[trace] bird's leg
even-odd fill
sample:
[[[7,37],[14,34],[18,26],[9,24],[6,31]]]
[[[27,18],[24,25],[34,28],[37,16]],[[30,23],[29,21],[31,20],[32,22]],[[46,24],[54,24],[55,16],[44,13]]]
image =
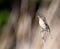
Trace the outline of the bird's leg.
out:
[[[42,49],[46,49],[44,48],[43,47],[45,47],[45,43],[46,37],[45,38],[46,32],[45,30],[42,30],[41,33],[42,44]]]
[[[45,40],[45,34],[46,34],[45,30],[42,30],[41,33],[41,37],[44,42]]]

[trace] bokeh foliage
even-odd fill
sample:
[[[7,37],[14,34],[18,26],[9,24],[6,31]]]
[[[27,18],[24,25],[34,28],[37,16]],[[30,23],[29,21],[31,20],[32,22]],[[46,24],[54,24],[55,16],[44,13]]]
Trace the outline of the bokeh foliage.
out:
[[[13,2],[13,0],[1,0],[0,3],[0,28],[3,27],[4,23],[5,25],[7,21],[10,14],[11,9]]]
[[[9,15],[10,12],[6,9],[2,9],[4,10],[0,10],[0,28],[7,22]]]

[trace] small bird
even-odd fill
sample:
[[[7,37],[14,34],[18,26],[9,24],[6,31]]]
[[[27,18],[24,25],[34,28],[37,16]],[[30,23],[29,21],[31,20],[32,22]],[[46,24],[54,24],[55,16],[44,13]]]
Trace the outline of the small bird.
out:
[[[43,16],[38,16],[39,22],[39,24],[43,31],[50,32],[50,29],[46,21],[46,18]]]
[[[50,28],[46,21],[46,18],[43,16],[38,16],[39,22],[40,27],[42,28],[41,35],[41,36],[44,42],[45,34],[48,33],[50,34]]]

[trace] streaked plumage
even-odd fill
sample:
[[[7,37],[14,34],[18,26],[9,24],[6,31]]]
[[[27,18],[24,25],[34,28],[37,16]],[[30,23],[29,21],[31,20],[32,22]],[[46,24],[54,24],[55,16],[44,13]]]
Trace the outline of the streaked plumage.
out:
[[[41,16],[42,17],[38,16],[39,20],[39,24],[40,26],[43,30],[44,31],[50,32],[50,29],[46,21],[46,18]]]

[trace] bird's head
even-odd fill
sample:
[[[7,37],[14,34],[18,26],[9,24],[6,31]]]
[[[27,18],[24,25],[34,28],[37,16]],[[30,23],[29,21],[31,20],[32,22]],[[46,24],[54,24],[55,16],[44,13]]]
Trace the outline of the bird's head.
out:
[[[42,19],[45,23],[46,21],[46,17],[44,16],[38,15],[38,17],[37,15],[38,19]]]

